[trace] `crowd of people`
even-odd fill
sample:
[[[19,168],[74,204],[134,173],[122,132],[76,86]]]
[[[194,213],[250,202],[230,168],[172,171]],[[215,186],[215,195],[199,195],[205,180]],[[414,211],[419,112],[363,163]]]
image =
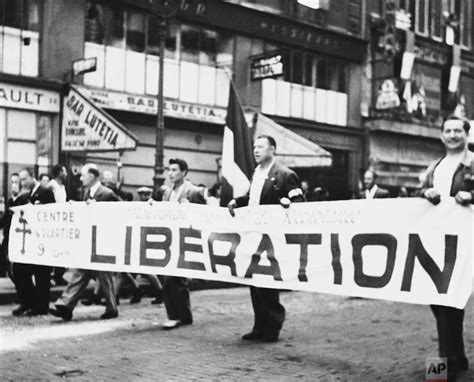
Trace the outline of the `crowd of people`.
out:
[[[16,287],[20,305],[12,311],[14,316],[30,316],[50,314],[68,321],[72,319],[74,309],[82,297],[91,279],[96,281],[96,289],[92,298],[83,300],[84,304],[99,303],[105,299],[105,312],[101,315],[101,319],[112,319],[118,316],[118,297],[124,284],[129,283],[132,289],[131,303],[140,302],[142,293],[133,276],[124,272],[114,275],[110,272],[79,269],[71,270],[71,277],[59,299],[54,303],[54,307],[49,307],[51,278],[60,285],[64,283],[64,269],[56,268],[52,274],[50,267],[28,264],[14,264],[7,268],[8,235],[11,222],[11,208],[25,203],[42,204],[67,201],[66,187],[67,169],[61,164],[53,168],[51,177],[42,173],[37,180],[32,169],[26,168],[10,176],[11,194],[6,203],[7,209],[1,221],[4,232],[4,241],[2,247],[2,265],[8,269]],[[324,201],[331,199],[329,193],[323,186],[317,186],[312,191],[307,180],[300,181],[295,172],[278,162],[276,158],[277,143],[272,136],[262,135],[254,140],[254,158],[257,166],[252,177],[248,194],[230,201],[227,206],[233,217],[235,207],[278,204],[286,208],[293,202]],[[435,205],[442,199],[451,196],[461,205],[474,204],[474,154],[466,148],[470,123],[456,117],[449,117],[441,127],[441,139],[446,151],[445,156],[431,165],[427,170],[420,188],[419,196],[425,198]],[[437,325],[440,357],[448,357],[448,369],[452,379],[457,372],[468,368],[468,360],[465,353],[463,339],[464,310],[442,306],[431,306]],[[145,275],[153,288],[154,298],[153,303],[165,305],[168,319],[163,325],[163,329],[169,330],[193,323],[193,319],[188,282],[184,277],[164,276],[160,279],[155,275]],[[246,341],[277,342],[285,317],[285,308],[280,302],[278,290],[251,286],[250,291],[254,315],[254,324],[250,331],[241,337]],[[186,179],[189,169],[185,160],[177,158],[169,161],[169,186],[163,186],[157,200],[219,205],[221,184],[217,183],[208,189],[200,185],[195,185]],[[112,202],[133,200],[133,194],[122,190],[119,183],[114,181],[114,174],[109,171],[100,172],[95,163],[82,166],[80,178],[84,191],[83,202],[97,201]],[[391,193],[377,184],[377,173],[369,168],[362,177],[363,188],[356,197],[362,199],[389,198]],[[152,188],[144,186],[137,190],[139,201],[152,202]],[[407,196],[407,189],[400,189],[398,196]]]

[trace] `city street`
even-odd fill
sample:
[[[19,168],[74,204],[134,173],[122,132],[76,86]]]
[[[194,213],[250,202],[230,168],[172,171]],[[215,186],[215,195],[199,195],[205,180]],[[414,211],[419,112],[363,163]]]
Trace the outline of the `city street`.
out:
[[[287,319],[279,342],[269,344],[242,342],[239,337],[251,328],[253,316],[248,289],[244,288],[192,291],[191,296],[195,324],[172,331],[162,331],[159,325],[166,317],[164,306],[150,305],[150,299],[144,299],[139,305],[130,305],[127,300],[122,300],[119,319],[104,321],[99,320],[103,307],[87,307],[79,305],[71,322],[64,322],[51,316],[31,318],[15,318],[11,316],[12,305],[0,305],[1,335],[1,368],[2,380],[58,380],[64,378],[75,380],[117,380],[124,381],[147,380],[223,380],[394,381],[425,381],[425,358],[436,356],[438,347],[436,337],[435,321],[429,307],[365,299],[350,299],[345,297],[301,292],[282,292],[282,300],[287,309]],[[471,361],[474,357],[474,303],[472,297],[466,309],[465,328],[466,352]],[[472,361],[471,370],[461,377],[460,381],[472,381],[474,377]]]

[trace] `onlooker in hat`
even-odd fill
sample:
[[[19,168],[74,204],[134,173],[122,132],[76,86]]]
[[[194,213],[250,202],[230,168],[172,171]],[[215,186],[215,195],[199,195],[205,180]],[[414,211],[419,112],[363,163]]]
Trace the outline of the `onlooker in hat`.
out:
[[[137,193],[140,201],[147,201],[151,198],[153,191],[153,189],[145,186],[137,189]]]

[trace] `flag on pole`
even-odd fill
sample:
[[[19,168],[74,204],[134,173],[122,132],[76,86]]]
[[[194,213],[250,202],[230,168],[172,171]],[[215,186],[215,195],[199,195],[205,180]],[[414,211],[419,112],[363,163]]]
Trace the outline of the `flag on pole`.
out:
[[[222,185],[220,205],[225,207],[229,201],[236,197],[243,196],[248,192],[252,175],[255,168],[255,164],[253,156],[251,133],[245,119],[243,110],[232,82],[230,82],[229,97],[226,121],[224,129],[223,147],[221,177]]]

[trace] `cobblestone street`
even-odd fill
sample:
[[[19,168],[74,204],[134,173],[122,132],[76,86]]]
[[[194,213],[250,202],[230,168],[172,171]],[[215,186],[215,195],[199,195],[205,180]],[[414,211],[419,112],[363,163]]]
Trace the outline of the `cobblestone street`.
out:
[[[104,308],[78,306],[71,322],[65,323],[51,316],[36,318],[15,318],[10,315],[12,305],[0,306],[1,336],[1,371],[3,380],[51,380],[67,378],[74,380],[289,380],[354,381],[425,381],[425,358],[437,355],[435,322],[429,307],[364,299],[349,299],[345,297],[299,292],[282,293],[282,300],[287,309],[287,319],[279,342],[271,344],[249,343],[240,340],[240,335],[251,328],[253,319],[248,288],[235,288],[191,292],[195,324],[172,331],[162,331],[159,324],[166,318],[164,308],[151,305],[147,299],[138,305],[130,305],[125,299],[120,306],[120,316],[117,320],[103,321],[98,319]],[[473,321],[474,305],[471,299],[466,309],[465,334],[467,355],[472,361],[474,353]],[[472,381],[474,377],[471,362],[471,369],[460,381]]]

